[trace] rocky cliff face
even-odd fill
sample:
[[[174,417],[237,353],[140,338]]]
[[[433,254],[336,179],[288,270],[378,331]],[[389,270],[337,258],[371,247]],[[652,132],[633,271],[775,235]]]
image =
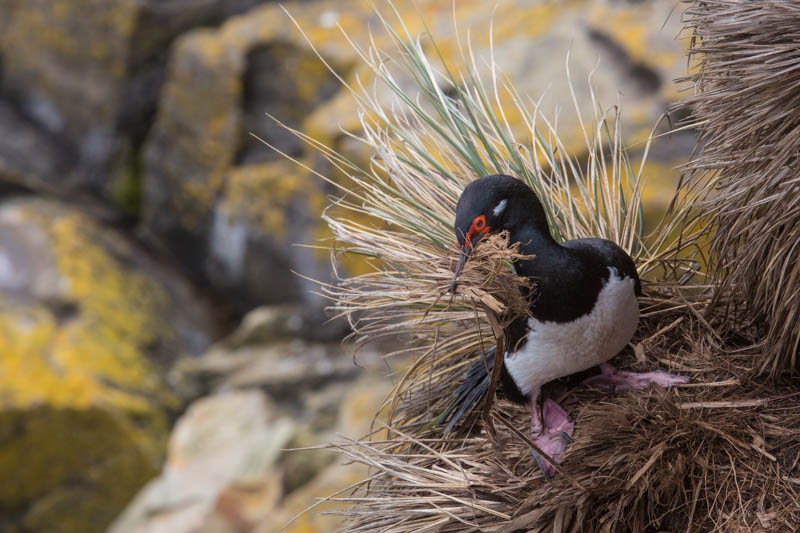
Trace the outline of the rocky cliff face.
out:
[[[358,370],[352,362],[352,354],[335,344],[308,343],[290,339],[285,318],[294,316],[296,309],[281,307],[261,309],[247,316],[247,325],[200,359],[183,361],[175,371],[188,386],[210,386],[209,394],[192,403],[176,424],[170,437],[167,460],[159,476],[147,484],[109,529],[113,533],[278,531],[322,495],[327,496],[360,480],[365,473],[361,467],[343,464],[332,450],[302,448],[317,447],[341,439],[341,435],[360,436],[369,432],[375,409],[389,392],[389,383],[374,372],[380,358],[374,349],[360,354],[359,360],[373,371]],[[313,513],[290,525],[287,532],[334,531],[341,519]],[[331,510],[334,504],[325,504],[321,510]]]
[[[346,151],[364,165],[369,155],[352,150],[341,128],[358,128],[355,102],[312,51],[309,44],[278,5],[247,0],[233,2],[205,1],[35,2],[5,4],[0,110],[0,171],[5,180],[39,192],[91,205],[106,219],[138,225],[144,239],[172,258],[198,280],[217,289],[240,312],[264,303],[298,302],[321,307],[302,278],[285,274],[291,269],[313,278],[327,278],[330,270],[326,256],[293,246],[317,241],[326,234],[318,215],[332,189],[300,166],[288,163],[264,142],[318,170],[324,170],[312,150],[266,115]],[[568,50],[575,97],[588,117],[594,115],[587,81],[590,77],[602,106],[615,105],[624,96],[628,139],[645,139],[655,121],[678,96],[670,81],[684,71],[678,19],[669,2],[620,3],[600,0],[560,3],[520,0],[502,3],[495,12],[480,1],[459,2],[456,24],[471,31],[474,50],[481,61],[489,58],[489,24],[494,15],[493,57],[522,93],[540,98],[542,115],[559,117],[559,128],[568,150],[580,150],[583,139],[566,76]],[[351,1],[289,4],[288,9],[326,60],[349,83],[370,83],[372,75],[359,66],[357,54],[340,34],[340,26],[357,42],[366,42],[377,20],[370,3]],[[420,4],[421,14],[436,37],[443,58],[456,65],[460,60],[449,1],[429,0]],[[417,14],[405,17],[416,33],[425,30]],[[660,163],[670,165],[677,159],[668,146]],[[524,128],[522,117],[507,116],[512,127]],[[396,3],[401,13],[414,11],[410,4]],[[35,150],[38,157],[20,156]]]
[[[124,0],[109,3],[101,0],[57,1],[32,0],[5,2],[3,9],[3,38],[0,42],[3,69],[2,90],[27,123],[21,130],[26,133],[38,131],[48,135],[54,145],[51,149],[69,154],[57,164],[49,165],[33,175],[24,172],[19,175],[27,185],[37,186],[36,177],[63,190],[68,186],[111,197],[114,193],[107,176],[125,142],[141,142],[154,112],[164,75],[168,47],[174,38],[192,27],[217,23],[256,4],[257,0],[205,0],[198,2],[187,0],[154,1]],[[7,130],[2,137],[15,136],[15,130]]]
[[[380,381],[355,374],[349,355],[320,342],[339,337],[344,327],[326,324],[322,301],[305,278],[331,279],[329,254],[302,245],[318,245],[329,235],[319,215],[336,189],[313,174],[317,170],[343,180],[313,150],[266,115],[340,150],[358,164],[369,165],[370,154],[341,131],[359,127],[354,99],[316,56],[306,38],[347,83],[370,83],[372,79],[339,29],[364,46],[377,22],[372,3],[359,0],[294,2],[285,6],[307,33],[305,38],[278,4],[257,0],[5,0],[0,7],[0,429],[0,530],[98,531],[105,527],[147,481],[156,476],[116,522],[115,531],[177,531],[175,523],[192,523],[207,531],[272,531],[308,505],[310,498],[342,488],[357,475],[331,462],[333,455],[272,453],[278,447],[319,445],[339,430],[357,437],[386,388]],[[465,0],[457,2],[456,23],[463,39],[468,28],[479,59],[489,56],[489,22],[494,18],[493,55],[521,92],[542,101],[541,113],[555,116],[569,151],[585,142],[566,80],[566,53],[577,99],[591,116],[590,77],[605,107],[624,99],[628,139],[645,139],[655,120],[678,95],[670,81],[685,70],[679,20],[672,1],[623,2],[600,0],[566,2]],[[431,30],[446,61],[459,64],[451,0],[395,1],[412,32]],[[652,176],[646,205],[663,206],[671,194],[675,171],[694,141],[690,134],[655,145],[645,174]],[[198,360],[223,328],[198,286],[237,314],[265,304],[289,304],[249,319],[284,331],[245,328]],[[334,519],[308,514],[288,531],[328,531]],[[192,404],[169,438],[171,421],[195,397],[214,393]],[[522,117],[507,116],[512,128],[524,128]],[[265,143],[300,162],[289,162]],[[186,507],[181,495],[198,496]]]
[[[214,325],[181,279],[141,256],[115,232],[97,225],[89,217],[65,205],[43,200],[6,200],[0,207],[0,427],[0,475],[4,480],[0,493],[0,528],[12,531],[86,531],[103,529],[136,488],[158,471],[171,418],[182,402],[165,378],[166,370],[186,353],[197,352],[207,346]]]

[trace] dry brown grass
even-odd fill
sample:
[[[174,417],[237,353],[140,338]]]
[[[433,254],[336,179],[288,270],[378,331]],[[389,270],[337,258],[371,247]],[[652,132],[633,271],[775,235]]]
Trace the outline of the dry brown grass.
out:
[[[692,108],[691,125],[700,131],[701,148],[689,167],[684,188],[699,194],[698,216],[711,222],[710,264],[715,265],[715,276],[722,284],[719,295],[734,296],[737,310],[744,312],[730,318],[729,324],[736,328],[745,320],[753,320],[760,327],[764,354],[758,366],[763,373],[776,376],[784,372],[800,373],[800,108],[800,2],[792,0],[720,1],[691,1],[685,14],[687,27],[692,33],[692,56],[697,72],[688,78],[696,93],[683,102]]]
[[[372,468],[372,474],[351,493],[336,496],[351,503],[346,531],[416,532],[431,531],[693,531],[790,530],[800,519],[800,412],[795,382],[766,387],[756,378],[763,359],[757,346],[758,332],[750,326],[723,327],[731,317],[710,311],[711,288],[693,258],[697,249],[696,223],[681,227],[704,184],[686,186],[653,236],[641,235],[642,167],[632,168],[620,136],[618,114],[600,112],[584,125],[587,155],[580,161],[566,154],[553,125],[493,69],[481,72],[467,44],[458,77],[438,61],[432,41],[407,35],[400,20],[385,26],[396,49],[361,49],[362,58],[385,90],[348,86],[362,107],[362,132],[354,137],[372,150],[373,158],[365,168],[312,139],[304,138],[351,180],[326,218],[336,237],[335,253],[359,254],[372,263],[373,273],[352,277],[341,271],[336,283],[322,284],[336,314],[349,318],[357,343],[392,338],[398,348],[386,357],[409,353],[414,360],[397,378],[395,390],[384,406],[390,414],[388,425],[367,439],[336,445],[345,455]],[[517,252],[499,236],[477,248],[454,297],[446,292],[458,254],[452,227],[456,199],[467,182],[490,173],[513,174],[528,183],[541,197],[557,239],[597,236],[614,240],[632,255],[645,282],[641,324],[633,345],[621,357],[620,366],[633,369],[662,369],[689,375],[694,383],[674,389],[612,394],[573,386],[568,380],[550,385],[550,391],[576,420],[575,442],[569,446],[556,478],[545,482],[530,452],[528,408],[496,403],[488,419],[476,413],[458,433],[445,436],[435,422],[449,405],[466,369],[495,342],[488,320],[505,312],[525,312],[509,264]],[[510,128],[501,102],[510,102],[526,124],[522,132]]]
[[[638,361],[632,350],[623,355],[623,367],[646,369],[658,360],[662,367],[693,376],[695,383],[667,392],[660,390],[611,394],[584,388],[553,387],[551,392],[576,420],[575,441],[568,447],[562,466],[563,472],[550,481],[543,479],[526,441],[529,421],[529,409],[501,402],[493,413],[496,434],[493,438],[481,425],[465,439],[445,439],[430,433],[420,437],[410,432],[389,432],[390,440],[350,442],[337,446],[347,457],[373,467],[373,476],[354,497],[340,496],[354,505],[348,513],[348,532],[492,531],[509,533],[519,531],[793,531],[800,522],[800,397],[796,383],[766,388],[754,376],[759,353],[721,353],[715,346],[716,340],[691,313],[662,315],[660,321],[648,321],[639,333],[645,361]],[[653,328],[669,328],[678,319],[680,324],[659,335]]]

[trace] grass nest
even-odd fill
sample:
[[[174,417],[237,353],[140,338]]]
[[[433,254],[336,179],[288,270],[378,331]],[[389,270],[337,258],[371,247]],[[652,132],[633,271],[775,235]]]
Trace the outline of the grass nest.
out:
[[[348,502],[344,531],[418,532],[429,531],[613,531],[786,530],[800,522],[800,397],[792,380],[766,386],[757,378],[763,359],[755,326],[730,327],[730,316],[713,311],[710,303],[724,301],[713,278],[703,274],[701,224],[687,223],[701,188],[682,189],[653,235],[643,235],[641,196],[647,176],[631,163],[621,136],[618,110],[605,111],[597,103],[592,121],[581,122],[587,147],[580,160],[567,154],[552,123],[500,73],[490,45],[488,57],[477,57],[470,43],[456,43],[463,56],[457,67],[445,63],[431,36],[413,37],[391,2],[392,23],[379,11],[384,37],[375,36],[366,50],[354,45],[365,66],[357,80],[341,80],[360,105],[362,131],[351,136],[371,150],[372,159],[361,164],[312,138],[294,132],[329,160],[331,173],[311,169],[343,192],[324,215],[335,236],[334,255],[355,254],[370,262],[371,273],[354,276],[338,271],[336,282],[321,284],[334,312],[349,319],[357,344],[387,339],[397,348],[385,357],[405,356],[395,376],[396,387],[381,409],[383,420],[368,437],[332,445],[351,460],[370,466],[370,477],[331,499]],[[494,172],[516,176],[534,189],[544,205],[554,238],[562,240],[593,236],[614,240],[634,258],[643,281],[642,316],[636,338],[615,361],[623,368],[642,370],[658,368],[691,376],[692,383],[666,391],[659,389],[614,394],[576,386],[575,377],[551,383],[544,389],[576,419],[575,435],[553,480],[544,480],[531,453],[529,410],[486,395],[483,408],[449,435],[437,424],[468,368],[502,337],[502,319],[527,312],[509,263],[520,253],[502,234],[481,245],[460,278],[457,294],[447,292],[458,253],[453,230],[454,209],[461,191],[471,180]],[[349,177],[346,181],[330,178],[336,171]]]
[[[576,432],[560,466],[562,472],[549,481],[545,480],[532,456],[527,438],[530,416],[528,408],[500,402],[492,412],[494,433],[481,423],[467,437],[451,438],[390,428],[385,440],[351,441],[337,446],[350,459],[372,466],[373,473],[354,497],[340,495],[341,500],[351,502],[346,531],[492,531],[505,533],[539,531],[793,531],[800,518],[800,418],[798,384],[766,388],[753,373],[760,353],[721,353],[714,336],[698,318],[682,313],[671,313],[643,323],[637,341],[641,358],[632,349],[617,358],[621,366],[642,370],[651,369],[656,360],[660,366],[692,376],[694,382],[667,393],[659,390],[610,394],[562,383],[553,384],[549,392],[576,419]]]

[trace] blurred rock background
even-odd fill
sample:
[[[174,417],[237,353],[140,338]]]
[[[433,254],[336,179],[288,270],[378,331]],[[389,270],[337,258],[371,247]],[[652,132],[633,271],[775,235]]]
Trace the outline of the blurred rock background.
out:
[[[334,188],[257,141],[255,135],[310,167],[329,171],[317,155],[266,117],[266,112],[363,162],[369,156],[340,130],[358,128],[354,102],[316,57],[278,4],[256,0],[5,0],[0,3],[0,479],[0,531],[228,532],[275,531],[318,498],[349,486],[363,474],[326,451],[285,452],[367,432],[374,412],[390,388],[378,347],[358,354],[364,369],[353,364],[353,354],[339,343],[346,325],[328,322],[313,284],[292,272],[323,281],[331,279],[328,253],[295,244],[320,244],[328,234],[319,216]],[[499,1],[456,0],[455,17],[462,40],[470,28],[475,51],[488,58],[488,26],[494,15],[494,57],[522,93],[542,102],[543,112],[555,117],[567,148],[580,156],[583,139],[566,82],[567,53],[576,97],[591,118],[590,78],[604,107],[623,103],[626,139],[634,144],[646,140],[655,122],[679,96],[674,81],[686,68],[678,5],[672,0]],[[337,28],[339,24],[362,46],[378,23],[370,1],[308,1],[285,4],[326,59],[348,80],[371,78]],[[685,132],[656,141],[648,161],[646,207],[654,218],[670,199],[678,174],[674,167],[685,161],[694,143],[693,133]],[[458,64],[451,0],[396,1],[412,31],[423,32],[423,17],[449,63]],[[318,512],[331,506],[328,502],[294,522],[286,532],[332,531],[338,519]],[[642,144],[632,147],[633,160],[641,156]]]

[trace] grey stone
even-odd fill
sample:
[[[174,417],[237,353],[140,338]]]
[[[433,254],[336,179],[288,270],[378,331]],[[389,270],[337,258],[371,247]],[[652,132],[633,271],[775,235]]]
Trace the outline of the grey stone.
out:
[[[71,164],[53,165],[47,159],[59,156],[49,148],[53,141],[44,142],[41,149],[19,153],[43,158],[41,162],[27,164],[5,146],[0,145],[0,162],[5,158],[9,168],[27,178],[30,185],[41,179],[50,189],[61,189],[66,185],[77,185],[96,194],[110,195],[107,178],[125,138],[139,146],[152,122],[163,80],[170,44],[175,38],[193,27],[215,25],[266,0],[119,0],[115,2],[96,0],[53,2],[46,0],[5,0],[0,9],[0,91],[29,122],[34,132],[21,131],[21,138],[47,135],[57,139],[58,149]],[[72,166],[79,170],[72,174],[73,184],[60,179]],[[10,143],[2,131],[3,144]]]
[[[232,485],[259,487],[270,484],[270,479],[276,477],[272,469],[274,463],[293,435],[294,426],[287,418],[275,418],[274,410],[268,398],[257,389],[217,394],[203,398],[193,403],[177,423],[170,438],[168,457],[162,474],[146,486],[111,526],[110,533],[178,533],[199,531],[209,526],[208,521],[220,499]],[[277,495],[267,499],[267,510],[277,499]]]
[[[0,181],[11,183],[33,190],[50,190],[58,187],[66,191],[72,187],[71,172],[74,167],[69,151],[62,146],[51,136],[38,129],[34,123],[28,120],[6,101],[0,100]]]
[[[210,313],[193,295],[185,282],[151,262],[117,232],[100,225],[84,213],[60,203],[38,199],[22,198],[0,202],[0,428],[0,443],[5,460],[0,462],[0,529],[12,531],[100,531],[157,470],[162,459],[169,421],[182,402],[164,375],[167,368],[186,354],[206,349],[213,326]]]
[[[297,35],[287,30],[287,18],[277,5],[261,7],[231,20],[218,30],[195,31],[182,37],[173,49],[164,90],[154,128],[145,145],[146,159],[144,221],[148,233],[165,243],[192,272],[226,294],[242,311],[263,304],[300,302],[317,310],[317,331],[321,331],[323,301],[309,292],[316,287],[289,271],[294,270],[316,279],[330,277],[329,259],[294,245],[311,243],[320,232],[319,211],[328,188],[322,182],[296,166],[280,160],[280,156],[251,135],[255,135],[288,154],[301,155],[303,143],[267,118],[266,112],[297,128],[316,105],[333,95],[339,85]]]

